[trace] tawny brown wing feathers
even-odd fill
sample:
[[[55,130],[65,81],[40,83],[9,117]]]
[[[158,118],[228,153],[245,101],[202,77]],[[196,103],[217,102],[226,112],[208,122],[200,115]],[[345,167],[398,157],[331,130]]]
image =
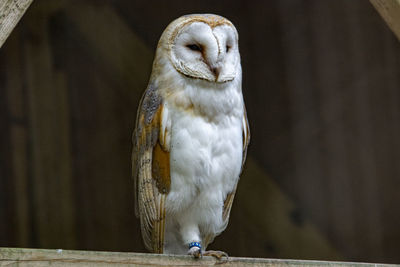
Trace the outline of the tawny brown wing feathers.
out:
[[[170,179],[169,152],[160,144],[159,139],[161,124],[160,117],[162,113],[162,98],[158,93],[156,88],[150,84],[140,102],[136,122],[136,127],[133,136],[132,169],[135,187],[135,208],[136,216],[140,217],[142,237],[147,250],[158,253],[163,253],[165,222],[165,198],[170,189]]]
[[[168,193],[170,188],[170,182],[171,184],[170,177],[170,157],[169,152],[164,150],[159,142],[158,141],[153,150],[152,172],[152,176],[154,180],[155,179],[158,190],[160,192],[164,194]]]

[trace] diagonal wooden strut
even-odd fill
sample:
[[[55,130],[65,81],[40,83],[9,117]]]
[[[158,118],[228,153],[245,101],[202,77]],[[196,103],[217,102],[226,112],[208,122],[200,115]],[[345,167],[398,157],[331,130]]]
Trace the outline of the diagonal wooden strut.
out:
[[[21,18],[27,9],[34,0],[1,0],[0,3],[0,49],[4,43]]]

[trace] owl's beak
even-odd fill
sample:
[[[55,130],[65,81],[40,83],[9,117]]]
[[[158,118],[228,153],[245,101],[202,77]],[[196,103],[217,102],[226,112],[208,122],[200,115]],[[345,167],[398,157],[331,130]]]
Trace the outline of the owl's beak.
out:
[[[215,81],[217,81],[221,70],[221,67],[212,67],[210,68],[215,77]]]

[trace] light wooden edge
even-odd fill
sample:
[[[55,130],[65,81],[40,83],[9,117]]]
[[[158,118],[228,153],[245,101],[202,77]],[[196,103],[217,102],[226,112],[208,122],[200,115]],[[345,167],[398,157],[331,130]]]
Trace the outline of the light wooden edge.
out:
[[[400,0],[370,0],[371,3],[385,21],[389,27],[394,33],[397,37],[400,42]]]
[[[0,248],[0,265],[35,266],[47,266],[51,265],[64,266],[80,265],[101,266],[105,265],[110,266],[122,265],[139,266],[208,266],[213,265],[234,266],[275,266],[279,267],[288,266],[356,266],[363,267],[372,266],[376,267],[393,266],[400,266],[400,265],[380,264],[345,262],[338,262],[305,260],[274,259],[254,258],[247,258],[231,257],[218,261],[212,257],[205,257],[197,260],[185,255],[166,255],[142,253],[120,252],[78,251],[79,250],[43,249],[9,248]]]
[[[34,0],[1,0],[0,3],[0,49],[4,43],[21,18],[30,5]]]

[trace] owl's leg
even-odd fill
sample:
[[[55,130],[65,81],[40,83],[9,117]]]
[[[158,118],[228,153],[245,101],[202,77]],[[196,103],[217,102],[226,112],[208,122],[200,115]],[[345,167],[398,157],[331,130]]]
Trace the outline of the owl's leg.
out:
[[[202,256],[202,252],[200,234],[197,224],[191,223],[190,224],[182,225],[180,230],[182,238],[182,239],[186,245],[187,244],[189,249],[187,253],[188,255],[192,255],[195,258],[199,258]]]
[[[202,252],[201,243],[199,242],[193,242],[189,243],[189,249],[187,254],[192,256],[197,259],[198,258],[202,257],[203,253]]]
[[[228,260],[229,258],[227,253],[222,251],[218,251],[210,250],[207,251],[203,250],[202,245],[201,238],[200,240],[198,227],[197,225],[193,225],[191,226],[187,226],[182,228],[181,231],[182,236],[189,249],[187,253],[188,255],[192,255],[193,257],[197,259],[203,256],[212,256],[219,260],[221,260],[224,256]]]

